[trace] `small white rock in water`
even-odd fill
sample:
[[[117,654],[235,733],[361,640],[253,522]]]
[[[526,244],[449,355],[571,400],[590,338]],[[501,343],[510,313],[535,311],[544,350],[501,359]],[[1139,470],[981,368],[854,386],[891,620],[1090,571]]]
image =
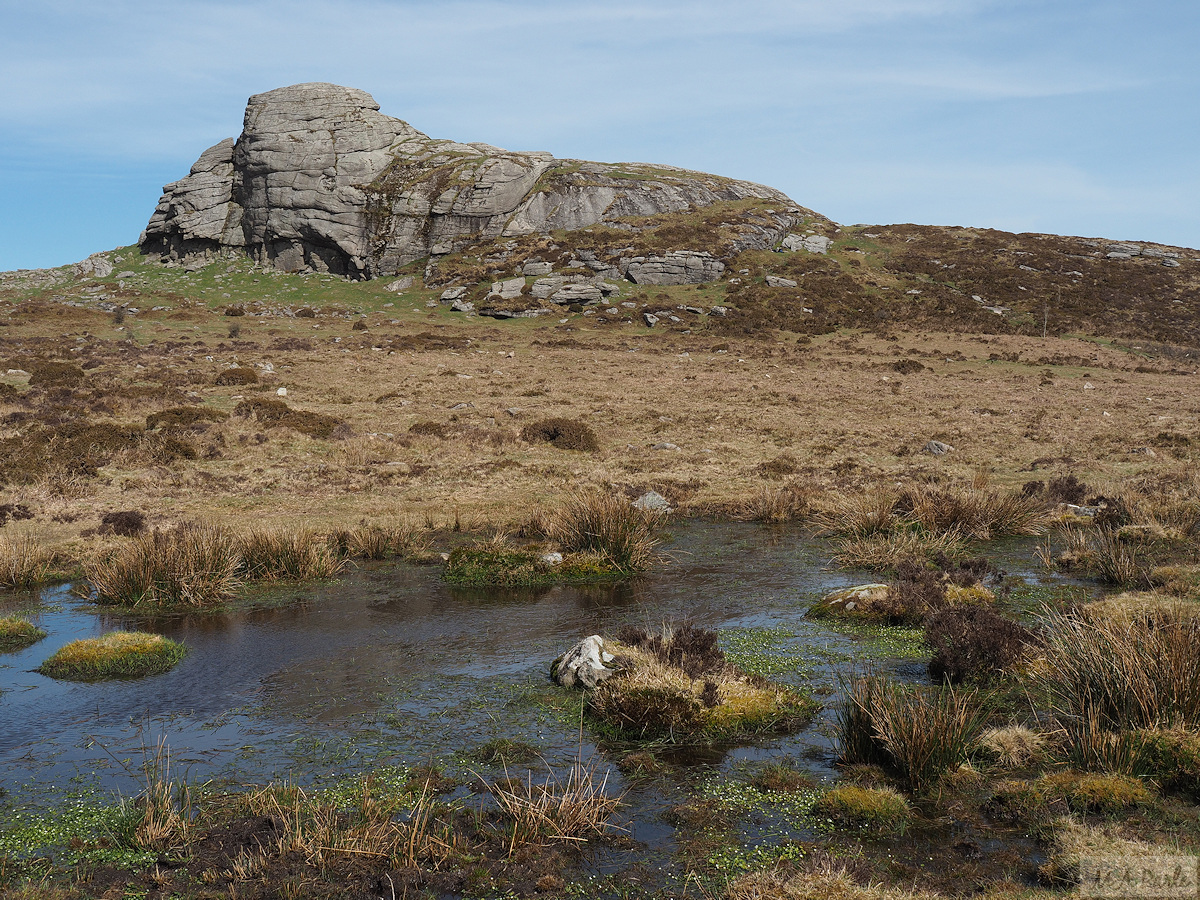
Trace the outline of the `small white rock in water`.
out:
[[[605,663],[614,661],[616,657],[604,649],[603,639],[598,635],[592,635],[583,639],[572,648],[552,662],[550,671],[553,681],[565,687],[573,687],[577,685],[588,688],[595,688],[598,683],[616,674],[617,670],[606,668]]]
[[[281,387],[276,390],[277,396],[287,396],[287,388]]]
[[[548,552],[541,555],[540,559],[542,563],[552,566],[558,566],[563,564],[563,556],[561,552]]]

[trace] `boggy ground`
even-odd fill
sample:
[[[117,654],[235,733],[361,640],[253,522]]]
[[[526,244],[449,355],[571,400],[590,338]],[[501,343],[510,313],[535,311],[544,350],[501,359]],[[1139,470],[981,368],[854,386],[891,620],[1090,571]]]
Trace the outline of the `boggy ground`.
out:
[[[498,322],[451,312],[424,289],[392,295],[380,283],[267,273],[238,260],[221,260],[195,273],[163,269],[131,251],[116,251],[114,276],[100,281],[72,278],[68,271],[6,274],[0,305],[0,497],[13,522],[45,544],[85,554],[106,513],[139,510],[151,527],[204,517],[261,523],[306,521],[319,529],[394,514],[436,526],[521,523],[532,509],[581,484],[614,485],[633,494],[654,488],[687,513],[755,517],[786,484],[843,491],[873,482],[959,481],[985,474],[1001,488],[1071,470],[1099,489],[1134,478],[1162,478],[1194,464],[1199,440],[1195,361],[1178,348],[1089,336],[989,335],[908,330],[894,317],[869,331],[844,329],[812,336],[765,327],[739,338],[718,318],[682,312],[679,325],[648,329],[627,318],[575,314]],[[573,450],[542,441],[544,419],[566,419],[590,428],[598,450]],[[682,305],[722,287],[666,287],[656,293]],[[955,448],[940,458],[921,450],[931,439]],[[233,300],[259,315],[223,316]]]

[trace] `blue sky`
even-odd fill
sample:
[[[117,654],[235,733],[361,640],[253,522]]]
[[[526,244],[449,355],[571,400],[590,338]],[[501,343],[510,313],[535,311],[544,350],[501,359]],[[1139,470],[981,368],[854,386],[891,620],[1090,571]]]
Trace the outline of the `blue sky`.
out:
[[[247,96],[294,82],[329,81],[365,89],[391,114],[434,136],[587,159],[668,163],[766,183],[840,222],[954,224],[1141,240],[1200,247],[1200,4],[1192,0],[797,0],[773,2],[489,2],[449,0],[178,0],[171,2],[0,0],[0,269],[58,265],[136,241],[165,183],[183,176],[203,148],[238,133]]]

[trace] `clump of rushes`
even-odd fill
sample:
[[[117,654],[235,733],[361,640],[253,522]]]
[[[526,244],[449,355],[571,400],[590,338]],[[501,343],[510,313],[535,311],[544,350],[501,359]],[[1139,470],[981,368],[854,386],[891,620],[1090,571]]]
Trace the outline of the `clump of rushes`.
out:
[[[839,739],[842,763],[882,765],[901,776],[914,793],[921,794],[930,790],[945,774],[965,761],[977,742],[991,712],[989,705],[974,691],[949,688],[928,688],[897,683],[877,674],[856,679],[849,685],[846,702],[839,717]]]
[[[248,532],[236,541],[245,577],[252,580],[303,580],[333,578],[345,567],[345,560],[338,555],[327,539],[307,529],[265,529]]]
[[[939,553],[954,559],[965,555],[969,542],[1009,535],[1033,535],[1045,532],[1051,517],[1042,500],[1019,493],[1002,493],[970,486],[914,486],[899,492],[879,488],[860,494],[836,498],[813,515],[813,522],[827,532],[839,537],[836,556],[845,567],[890,568],[907,557],[934,559]]]
[[[31,535],[23,533],[12,537],[0,535],[0,588],[6,588],[22,590],[34,587],[45,582],[49,575],[53,557]]]
[[[616,493],[585,489],[571,494],[557,511],[551,515],[548,528],[549,535],[566,553],[588,553],[598,555],[620,572],[630,574],[644,570],[651,564],[662,513],[638,509],[624,497]]]
[[[406,558],[423,555],[428,552],[428,542],[418,537],[416,529],[408,523],[391,524],[383,523],[369,523],[364,521],[355,526],[334,532],[332,540],[339,554],[345,557],[355,559],[381,560],[399,557]]]
[[[881,834],[902,834],[911,822],[912,810],[906,799],[894,789],[887,787],[866,787],[855,785],[842,785],[827,792],[818,799],[814,807],[814,813],[827,816],[839,824],[850,825]]]
[[[1179,726],[1193,728],[1200,726],[1200,637],[1200,618],[1184,603],[1143,606],[1103,603],[1071,613],[1051,612],[1044,619],[1046,664],[1040,677],[1056,716],[1073,737],[1087,729],[1123,732],[1131,729]]]
[[[0,617],[0,652],[10,652],[24,649],[36,643],[46,637],[46,632],[25,619],[17,617]]]
[[[149,605],[211,606],[229,598],[240,583],[238,575],[242,560],[235,539],[226,529],[210,524],[188,524],[166,532],[160,531],[140,536],[85,564],[84,573],[95,592],[94,601],[103,604],[132,606]]]
[[[616,655],[619,674],[599,683],[585,698],[589,715],[622,739],[683,744],[735,740],[758,734],[785,733],[808,724],[820,706],[803,692],[745,673],[704,648],[708,645],[697,636],[703,629],[688,627],[677,632],[698,653],[676,653],[671,649],[675,634],[667,627],[662,635],[648,635],[629,644],[606,640],[606,650]],[[629,630],[622,630],[626,638],[631,637]]]
[[[64,646],[42,664],[36,671],[51,678],[76,681],[94,681],[107,679],[140,677],[165,672],[174,667],[186,654],[186,648],[181,644],[157,634],[138,632],[113,632],[102,637],[75,641]]]

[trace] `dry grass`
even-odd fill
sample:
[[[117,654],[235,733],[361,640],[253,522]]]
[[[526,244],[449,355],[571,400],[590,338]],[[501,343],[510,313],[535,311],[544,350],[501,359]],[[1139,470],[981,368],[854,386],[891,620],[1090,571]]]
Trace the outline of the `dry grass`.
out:
[[[337,575],[345,567],[345,561],[336,551],[328,539],[308,529],[275,528],[250,531],[238,537],[236,544],[241,561],[241,571],[246,579],[255,581],[328,579]]]
[[[1200,620],[1189,606],[1178,603],[1147,608],[1113,603],[1087,608],[1076,614],[1050,612],[1043,621],[1047,637],[1046,662],[1039,675],[1055,712],[1069,732],[1079,735],[1086,731],[1121,731],[1126,729],[1200,725],[1200,642]]]
[[[938,900],[938,894],[886,886],[880,883],[863,884],[854,880],[846,870],[827,867],[815,872],[794,872],[780,867],[742,875],[730,883],[723,896],[727,900]]]
[[[966,760],[986,724],[990,709],[977,692],[950,688],[926,688],[900,684],[881,676],[866,676],[850,682],[845,705],[839,717],[838,740],[843,764],[884,764],[894,769],[916,794],[926,793],[948,772]]]
[[[560,545],[564,552],[597,554],[618,571],[629,573],[641,571],[650,566],[657,541],[656,533],[662,518],[661,514],[640,510],[618,493],[591,490],[573,492],[551,516],[548,527],[549,536]]]
[[[25,433],[39,417],[78,416],[95,425],[143,426],[148,416],[196,403],[185,391],[202,393],[204,408],[227,411],[285,385],[292,408],[341,420],[378,451],[341,453],[334,439],[278,426],[273,407],[248,404],[245,415],[185,426],[197,458],[162,461],[81,451],[79,467],[54,468],[55,480],[80,482],[70,503],[56,495],[30,506],[46,530],[46,547],[63,548],[109,509],[138,508],[176,522],[230,515],[249,522],[301,521],[317,531],[332,532],[386,516],[461,518],[506,526],[524,519],[524,511],[582,485],[633,487],[669,481],[686,489],[686,507],[736,513],[750,505],[773,517],[771,497],[759,497],[765,473],[789,470],[831,494],[857,494],[870,485],[967,485],[982,466],[999,494],[1055,473],[1055,461],[1070,455],[1081,480],[1163,484],[1193,468],[1198,444],[1176,399],[1165,402],[1176,438],[1168,447],[1144,415],[1146,396],[1177,398],[1181,382],[1168,361],[1134,370],[1146,361],[1108,344],[1021,334],[971,334],[974,319],[947,319],[949,330],[893,318],[886,334],[867,331],[813,336],[801,346],[786,332],[714,335],[688,313],[678,330],[598,322],[596,316],[492,322],[414,303],[416,314],[375,282],[349,283],[280,275],[269,286],[322,311],[316,320],[297,318],[267,302],[231,347],[225,305],[255,306],[267,288],[240,272],[234,300],[210,307],[180,301],[179,278],[204,281],[208,297],[220,297],[212,281],[224,268],[188,274],[150,267],[133,254],[119,262],[140,272],[125,288],[129,303],[138,306],[136,347],[84,308],[35,300],[35,288],[13,287],[14,311],[4,339],[61,359],[84,337],[96,365],[70,397],[6,377],[18,389],[2,410],[30,417],[11,426]],[[594,453],[567,452],[545,443],[479,441],[473,436],[555,417],[586,423],[603,439]],[[665,287],[666,305],[712,305],[725,295],[723,285]],[[1077,414],[1084,376],[1104,395],[1110,416],[1100,421]],[[217,376],[235,363],[256,369],[259,386],[214,386]],[[359,333],[333,307],[396,321]],[[918,451],[928,436],[954,444],[955,452],[935,459]],[[407,436],[410,426],[433,420],[448,437]],[[70,303],[90,303],[80,282],[55,289]],[[924,368],[895,379],[894,363],[916,358]],[[772,253],[752,265],[794,261]],[[183,340],[192,348],[185,362],[175,350]],[[1153,447],[1157,455],[1129,453],[1138,446]],[[681,451],[650,450],[664,440]],[[451,367],[470,380],[438,375]]]
[[[1011,725],[1003,727],[987,729],[980,737],[978,743],[979,750],[997,765],[1004,768],[1017,768],[1025,766],[1041,757],[1046,750],[1047,742],[1045,736],[1022,725]]]
[[[53,560],[53,554],[28,532],[14,535],[0,535],[0,588],[17,589],[26,589],[34,587],[44,582],[49,574]]]
[[[171,854],[186,848],[192,836],[195,823],[190,789],[185,781],[172,779],[171,774],[170,750],[161,737],[152,756],[148,756],[143,765],[144,790],[131,804],[139,811],[133,835],[133,844],[142,849]]]
[[[286,785],[272,786],[251,792],[238,800],[238,808],[250,815],[270,817],[281,824],[276,846],[268,849],[279,855],[299,854],[317,869],[327,869],[339,860],[367,858],[393,866],[427,865],[436,869],[457,850],[457,841],[448,824],[436,818],[436,802],[426,787],[415,798],[378,788],[370,777],[354,789],[350,804],[311,797],[300,788]]]
[[[1132,860],[1179,855],[1180,851],[1175,847],[1127,839],[1121,836],[1115,825],[1091,826],[1072,819],[1062,819],[1054,824],[1050,847],[1049,860],[1038,869],[1042,878],[1054,885],[1075,885],[1080,882],[1082,861],[1091,858],[1106,858],[1121,857]]]
[[[423,557],[431,551],[428,538],[420,535],[416,527],[408,522],[369,522],[364,521],[352,527],[335,531],[331,539],[341,555],[354,559],[381,560],[396,558],[406,558]]]
[[[918,559],[931,561],[941,557],[952,559],[963,559],[969,555],[970,548],[962,533],[955,529],[934,534],[917,531],[882,531],[860,536],[845,537],[834,541],[834,555],[839,565],[845,568],[859,568],[873,570],[894,569],[906,560]]]
[[[551,770],[545,780],[535,783],[531,772],[524,783],[506,783],[492,787],[491,792],[503,814],[510,820],[511,833],[507,840],[510,856],[520,848],[558,841],[585,842],[594,837],[603,836],[613,828],[611,818],[621,803],[623,795],[612,796],[607,793],[608,773],[600,776],[594,765],[585,765],[577,758],[567,774],[561,777]]]
[[[203,523],[182,526],[167,532],[158,531],[135,538],[86,563],[83,571],[95,592],[95,603],[130,606],[151,605],[210,606],[227,600],[240,583],[238,575],[242,562],[236,541],[228,531],[218,526]]]

